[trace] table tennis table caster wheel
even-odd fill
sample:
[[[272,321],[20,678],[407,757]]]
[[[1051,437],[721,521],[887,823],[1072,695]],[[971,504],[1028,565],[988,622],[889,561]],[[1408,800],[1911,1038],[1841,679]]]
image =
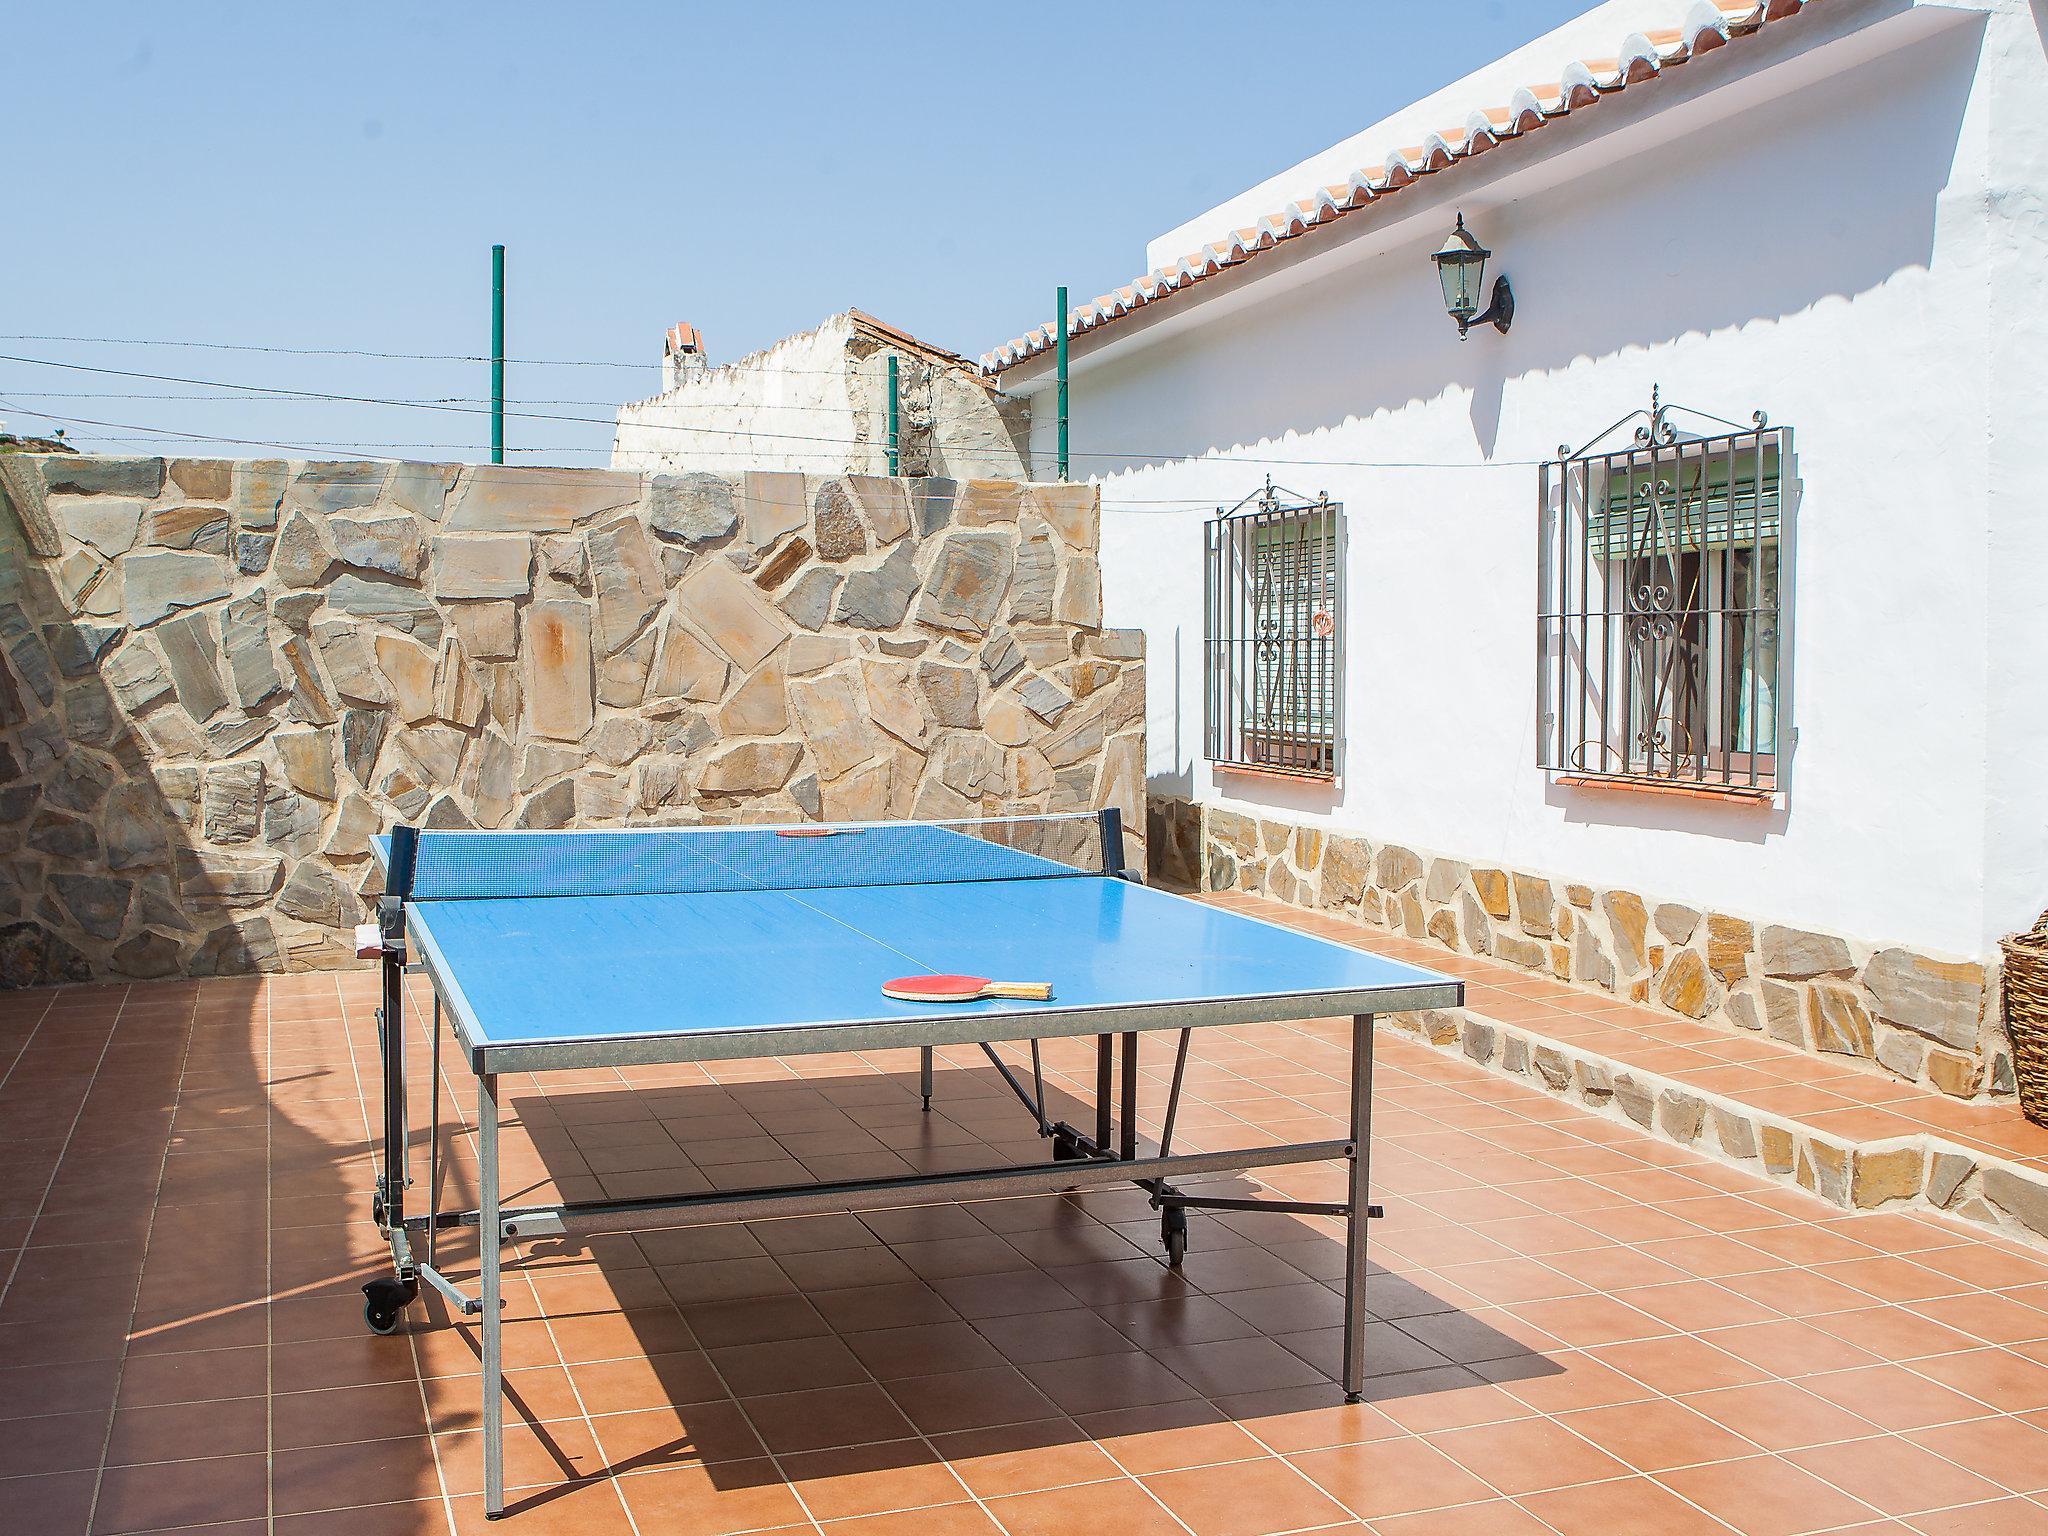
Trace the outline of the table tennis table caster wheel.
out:
[[[366,1299],[364,1311],[366,1324],[372,1332],[381,1335],[391,1335],[397,1331],[405,1307],[417,1296],[417,1282],[381,1277],[362,1286]]]
[[[1187,1249],[1188,1225],[1185,1211],[1177,1207],[1169,1207],[1162,1211],[1161,1223],[1162,1241],[1170,1267],[1178,1269],[1182,1266]]]

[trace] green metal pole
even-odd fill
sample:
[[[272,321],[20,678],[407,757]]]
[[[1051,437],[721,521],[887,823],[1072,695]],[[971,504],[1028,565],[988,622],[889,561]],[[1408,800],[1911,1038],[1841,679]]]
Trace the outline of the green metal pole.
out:
[[[1067,288],[1063,285],[1057,288],[1055,329],[1056,335],[1058,461],[1057,470],[1059,481],[1069,480],[1069,389],[1067,324],[1068,304]]]
[[[892,353],[887,356],[887,391],[888,472],[892,478],[900,474],[899,397],[898,357]]]
[[[504,272],[505,246],[495,243],[492,248],[492,350],[491,373],[492,425],[492,464],[504,464],[504,383],[505,379]]]

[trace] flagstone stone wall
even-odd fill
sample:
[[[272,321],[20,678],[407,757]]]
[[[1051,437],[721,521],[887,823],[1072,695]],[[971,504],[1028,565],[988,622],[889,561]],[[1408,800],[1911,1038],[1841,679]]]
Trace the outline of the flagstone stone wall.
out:
[[[1101,627],[1097,493],[1085,486],[766,474],[660,476],[521,467],[9,456],[0,469],[0,984],[298,969],[351,960],[349,930],[377,888],[366,839],[400,820],[436,827],[541,828],[761,820],[939,818],[1123,806],[1142,869],[1142,637]]]
[[[1758,1032],[1832,1060],[1847,1060],[1962,1098],[2014,1093],[2010,1048],[2000,1021],[1996,972],[1979,963],[1696,908],[1683,903],[1459,860],[1380,841],[1155,795],[1147,807],[1153,874],[1169,882],[1203,890],[1243,890],[1309,908],[1339,912],[1458,953],[1481,955],[1612,992],[1618,997],[1682,1017]]]

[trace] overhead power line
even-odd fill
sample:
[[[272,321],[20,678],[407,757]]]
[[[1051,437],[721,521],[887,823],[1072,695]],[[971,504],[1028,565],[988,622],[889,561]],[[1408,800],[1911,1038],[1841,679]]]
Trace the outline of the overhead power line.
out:
[[[303,356],[349,357],[384,360],[488,363],[494,360],[487,354],[422,353],[346,348],[320,348],[178,340],[36,334],[4,334],[0,340],[228,351]],[[505,358],[506,365],[529,366],[645,369],[660,366],[657,362],[643,360],[632,362],[522,358]]]

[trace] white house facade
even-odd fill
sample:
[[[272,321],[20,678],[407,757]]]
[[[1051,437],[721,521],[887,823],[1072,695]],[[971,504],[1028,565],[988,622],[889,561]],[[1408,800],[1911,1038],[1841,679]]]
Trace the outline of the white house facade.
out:
[[[2011,1091],[1998,1017],[1996,942],[2048,902],[2048,152],[2043,12],[2021,0],[1613,1],[1162,236],[1145,253],[1150,276],[1069,314],[1071,475],[1101,483],[1105,621],[1147,634],[1149,781],[1165,874],[1344,911],[1693,1017],[1754,1029],[1966,1097]],[[1509,329],[1452,323],[1432,260],[1459,219],[1491,253],[1480,304],[1504,275],[1515,303]],[[984,358],[1007,392],[1032,400],[1032,473],[1049,479],[1056,461],[1053,339],[1041,330]]]

